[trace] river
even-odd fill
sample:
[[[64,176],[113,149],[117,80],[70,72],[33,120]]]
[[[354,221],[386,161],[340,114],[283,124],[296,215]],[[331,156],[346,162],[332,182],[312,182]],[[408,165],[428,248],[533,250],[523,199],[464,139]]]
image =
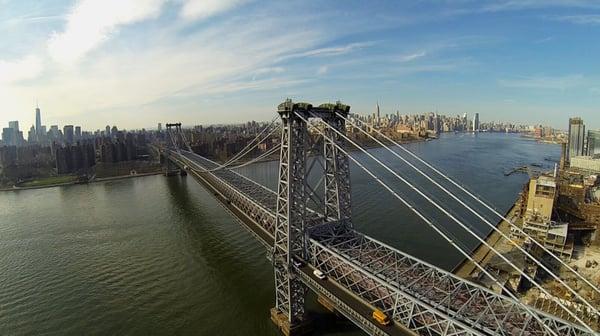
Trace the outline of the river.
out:
[[[0,193],[0,335],[278,335],[269,318],[269,310],[274,301],[272,268],[262,247],[226,213],[209,194],[192,178],[151,176],[93,184]],[[559,159],[560,147],[524,139],[515,134],[447,134],[437,140],[410,144],[406,146],[462,183],[503,212],[511,206],[528,177],[520,173],[505,177],[503,173],[517,166],[533,163],[553,167],[545,158]],[[354,226],[360,230],[400,249],[446,269],[451,269],[461,257],[387,192],[354,165],[351,170]],[[316,319],[317,335],[361,335],[355,327],[323,313],[311,295],[308,300],[309,312]],[[405,196],[421,205],[426,213],[441,223],[470,249],[474,246],[474,240],[400,184],[388,174],[383,178]],[[453,209],[458,207],[379,147],[370,151],[381,156],[405,177],[422,185],[428,194]],[[243,168],[242,173],[272,187],[276,186],[277,162],[266,162]],[[452,212],[483,236],[488,229],[462,209]],[[362,161],[369,162],[364,154],[352,153]]]

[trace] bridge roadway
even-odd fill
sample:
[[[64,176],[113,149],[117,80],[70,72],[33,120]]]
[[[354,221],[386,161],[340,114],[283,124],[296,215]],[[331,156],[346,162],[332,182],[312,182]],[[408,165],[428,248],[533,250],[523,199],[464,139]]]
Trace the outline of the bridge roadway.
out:
[[[309,288],[333,302],[337,310],[367,332],[376,335],[546,335],[536,318],[548,325],[560,335],[593,335],[584,329],[537,310],[527,311],[515,302],[404,253],[353,230],[340,233],[335,226],[318,224],[323,220],[313,212],[309,244],[309,259],[305,265],[296,269],[299,277]],[[272,249],[275,222],[276,200],[275,192],[233,171],[225,169],[210,171],[218,168],[218,164],[191,152],[166,150],[169,159],[184,169],[215,195],[218,199],[268,250]],[[393,318],[394,324],[388,327],[379,325],[370,317],[375,306]],[[318,280],[311,272],[318,268],[328,275],[328,280]]]

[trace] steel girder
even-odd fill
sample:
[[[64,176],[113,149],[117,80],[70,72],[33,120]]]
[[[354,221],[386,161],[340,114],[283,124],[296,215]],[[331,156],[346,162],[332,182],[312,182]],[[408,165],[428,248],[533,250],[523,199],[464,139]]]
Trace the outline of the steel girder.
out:
[[[340,118],[334,113],[339,111],[334,109],[333,114],[322,119],[330,126],[324,130],[327,138],[324,138],[325,178],[325,216],[341,220],[349,227],[352,227],[351,214],[351,193],[350,184],[349,161],[347,155],[337,148],[343,145],[343,139],[338,133],[334,132],[331,128],[335,129],[344,135],[346,130],[344,119]],[[343,111],[341,112],[347,114],[347,112]]]
[[[540,325],[533,315],[516,302],[417,259],[357,232],[340,237],[335,234],[323,230],[313,233],[309,246],[312,265],[326,272],[328,276],[362,299],[385,312],[395,320],[422,335],[551,335],[547,328],[553,330],[559,335],[592,335],[588,331],[556,317],[537,310],[530,309],[545,325]]]
[[[277,204],[273,253],[276,297],[276,308],[286,316],[291,325],[304,319],[304,297],[308,289],[294,273],[291,263],[294,256],[305,258],[306,254],[304,229],[306,224],[306,161],[307,125],[293,113],[280,112],[282,120],[281,150],[280,155],[279,178],[277,196]]]
[[[187,165],[189,169],[195,170],[206,179],[219,186],[223,193],[229,200],[233,204],[256,222],[265,231],[272,237],[274,236],[275,218],[275,214],[270,208],[274,202],[269,202],[269,198],[273,198],[274,194],[269,190],[250,180],[232,171],[222,171],[207,173],[202,170],[212,168],[215,164],[209,160],[188,152],[181,155],[174,153],[172,155],[179,158],[183,164]],[[195,167],[194,163],[198,164],[202,169]],[[265,201],[263,202],[257,201],[257,199]]]

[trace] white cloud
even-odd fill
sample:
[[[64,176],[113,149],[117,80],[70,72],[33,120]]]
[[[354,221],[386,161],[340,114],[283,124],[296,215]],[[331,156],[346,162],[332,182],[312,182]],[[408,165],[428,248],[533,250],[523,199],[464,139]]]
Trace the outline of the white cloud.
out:
[[[123,25],[131,24],[158,16],[165,0],[82,0],[76,4],[68,15],[65,31],[59,33],[55,31],[48,42],[48,50],[51,57],[60,63],[67,64],[75,62],[109,38]]]
[[[273,73],[277,74],[282,73],[286,70],[282,67],[267,67],[258,69],[253,73],[256,75],[261,75]]]
[[[82,63],[72,67],[60,67],[51,70],[44,80],[34,84],[27,90],[22,90],[16,93],[30,102],[31,92],[42,92],[38,97],[47,106],[60,106],[60,113],[73,118],[79,115],[87,116],[84,122],[104,123],[111,118],[128,121],[131,125],[139,121],[130,120],[139,117],[142,110],[158,110],[166,105],[173,110],[181,101],[240,91],[272,90],[281,87],[289,87],[305,83],[307,79],[283,75],[287,70],[275,61],[290,54],[310,49],[324,41],[316,31],[301,27],[284,29],[286,22],[267,19],[257,24],[232,18],[209,28],[181,36],[169,34],[156,34],[152,45],[145,47],[143,52],[127,48],[116,48],[110,52],[94,55],[93,62]],[[219,114],[215,119],[227,117]],[[113,117],[115,111],[122,112]]]
[[[198,20],[204,19],[224,12],[232,9],[237,6],[247,2],[247,0],[185,0],[181,10],[181,16],[187,19]]]
[[[321,48],[315,49],[292,55],[289,57],[316,57],[337,56],[347,54],[351,52],[365,48],[370,46],[374,44],[373,42],[361,42],[357,43],[351,43],[346,45],[340,46]]]
[[[413,53],[411,54],[401,55],[398,60],[401,62],[409,62],[423,57],[427,55],[428,54],[424,51],[420,51],[422,52]]]
[[[580,15],[573,15],[559,16],[552,18],[555,20],[563,22],[567,22],[575,24],[586,25],[600,25],[600,15],[596,14],[584,14]]]
[[[329,68],[328,67],[328,66],[323,65],[325,66],[320,66],[317,71],[318,76],[319,75],[322,75],[327,73]]]
[[[547,37],[535,40],[534,43],[539,44],[540,44],[552,41],[554,38],[553,36],[549,36]]]
[[[492,2],[483,7],[483,11],[489,11],[493,12],[498,11],[523,10],[540,8],[557,7],[589,8],[599,8],[600,4],[595,0],[501,0],[497,1],[489,1]]]
[[[41,58],[31,55],[15,61],[8,61],[0,60],[0,84],[6,84],[35,78],[42,72],[43,68]]]
[[[577,74],[572,75],[558,76],[553,77],[547,76],[538,76],[524,77],[513,79],[502,79],[498,81],[499,85],[507,87],[517,88],[536,89],[564,90],[584,84],[585,80],[583,75]]]

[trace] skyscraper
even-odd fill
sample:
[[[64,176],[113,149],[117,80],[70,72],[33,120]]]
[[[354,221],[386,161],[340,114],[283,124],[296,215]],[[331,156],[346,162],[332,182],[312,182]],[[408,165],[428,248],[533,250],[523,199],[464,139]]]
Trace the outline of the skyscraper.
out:
[[[2,135],[2,140],[6,146],[11,146],[15,145],[14,141],[15,137],[15,133],[14,129],[9,127],[10,128],[3,128]]]
[[[376,121],[375,121],[378,126],[380,123],[380,108],[378,102],[376,104]]]
[[[599,154],[600,154],[600,130],[589,130],[587,134],[587,155],[589,156],[593,156]]]
[[[28,133],[28,142],[32,143],[37,142],[37,136],[36,134],[35,127],[32,125]]]
[[[475,113],[475,115],[473,121],[473,127],[472,131],[475,132],[479,131],[480,129],[479,113]]]
[[[40,134],[41,130],[41,111],[39,107],[40,106],[36,106],[36,110],[35,108],[36,114],[36,122],[35,129],[38,134]]]
[[[569,119],[568,139],[567,156],[569,162],[572,157],[584,155],[585,126],[582,119],[578,117],[574,117]]]
[[[65,142],[70,144],[74,142],[74,129],[73,125],[68,125],[64,126],[63,130]]]
[[[11,128],[15,130],[15,132],[18,132],[19,130],[19,122],[17,121],[9,121],[9,128]]]

